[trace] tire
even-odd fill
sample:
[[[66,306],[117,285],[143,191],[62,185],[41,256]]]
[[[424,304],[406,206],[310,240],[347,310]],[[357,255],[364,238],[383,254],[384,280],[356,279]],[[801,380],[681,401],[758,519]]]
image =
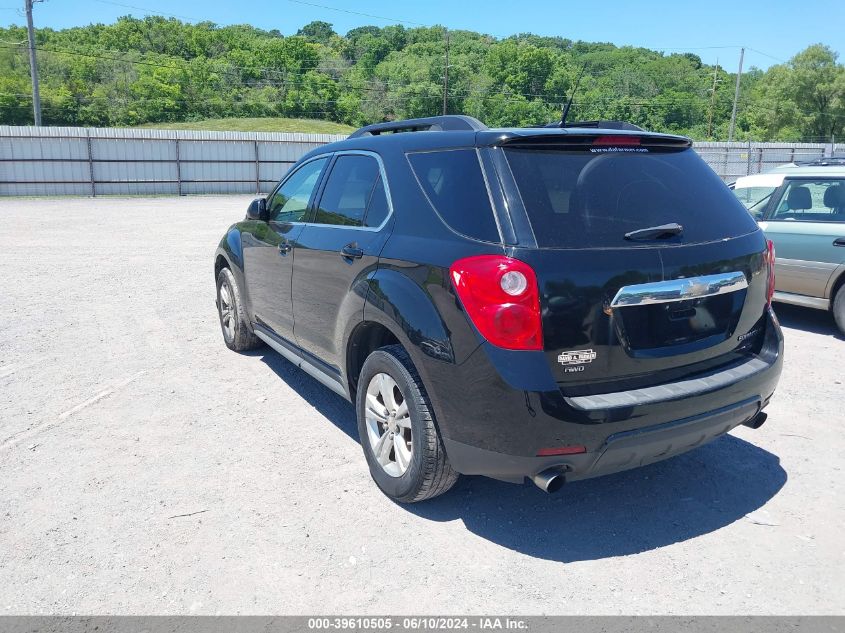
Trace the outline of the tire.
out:
[[[834,298],[832,305],[832,312],[836,323],[841,333],[845,335],[845,283],[838,290]]]
[[[251,330],[242,300],[240,290],[230,269],[224,267],[217,276],[217,300],[218,314],[225,344],[230,349],[237,351],[245,351],[260,347],[263,343]]]
[[[457,481],[458,473],[451,468],[437,430],[431,405],[421,379],[406,351],[398,344],[377,349],[367,357],[359,378],[356,399],[356,408],[360,440],[373,480],[386,495],[397,502],[408,503],[426,500],[447,492]],[[384,448],[380,458],[376,453],[379,438]]]

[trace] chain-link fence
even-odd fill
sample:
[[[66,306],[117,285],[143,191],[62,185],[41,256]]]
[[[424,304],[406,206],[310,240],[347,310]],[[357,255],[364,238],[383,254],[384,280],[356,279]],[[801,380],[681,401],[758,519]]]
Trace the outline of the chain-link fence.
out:
[[[742,176],[759,173],[780,165],[797,162],[808,162],[822,159],[827,157],[845,155],[845,144],[781,143],[729,142],[695,142],[694,147],[699,154],[724,181],[731,182]]]

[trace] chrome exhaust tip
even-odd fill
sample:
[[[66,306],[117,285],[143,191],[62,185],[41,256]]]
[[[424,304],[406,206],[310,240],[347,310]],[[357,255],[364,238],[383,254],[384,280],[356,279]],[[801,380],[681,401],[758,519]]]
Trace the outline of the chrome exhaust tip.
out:
[[[767,418],[767,414],[761,411],[755,416],[749,420],[743,423],[743,425],[753,429],[758,429],[766,422]]]
[[[566,481],[565,476],[565,470],[557,467],[552,467],[531,476],[532,482],[545,492],[551,494],[556,492],[562,488]]]

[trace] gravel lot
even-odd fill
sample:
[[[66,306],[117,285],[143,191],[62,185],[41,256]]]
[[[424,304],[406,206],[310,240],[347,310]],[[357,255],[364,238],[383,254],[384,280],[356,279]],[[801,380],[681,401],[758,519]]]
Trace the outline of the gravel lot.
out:
[[[845,343],[825,313],[778,305],[786,336],[787,364],[763,429],[743,429],[689,454],[636,471],[568,485],[557,495],[480,478],[463,478],[450,495],[411,508],[392,504],[372,484],[358,443],[353,407],[268,349],[240,356],[224,348],[214,308],[212,251],[226,227],[244,213],[249,197],[3,199],[0,273],[0,613],[171,614],[437,613],[594,614],[845,614],[845,414],[843,410]]]

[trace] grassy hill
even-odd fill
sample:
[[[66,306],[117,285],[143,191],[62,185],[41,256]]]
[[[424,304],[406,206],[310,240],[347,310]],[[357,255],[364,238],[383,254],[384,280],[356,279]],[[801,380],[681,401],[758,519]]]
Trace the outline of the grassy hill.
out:
[[[314,119],[307,119],[273,117],[269,118],[224,118],[185,122],[151,123],[144,124],[136,127],[152,129],[191,130],[230,131],[259,132],[289,132],[339,134],[347,134],[352,132],[355,128],[344,124]]]

